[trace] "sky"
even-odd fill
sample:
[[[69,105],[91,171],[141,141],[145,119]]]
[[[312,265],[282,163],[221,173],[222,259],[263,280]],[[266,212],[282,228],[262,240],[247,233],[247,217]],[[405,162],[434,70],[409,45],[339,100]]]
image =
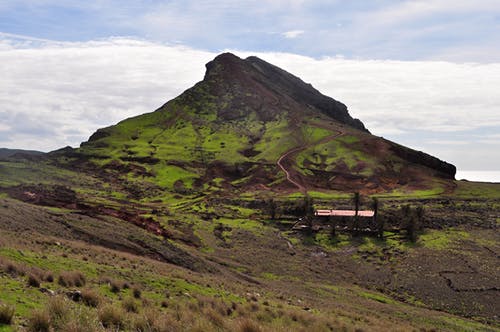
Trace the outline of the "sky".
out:
[[[241,57],[256,55],[300,77],[322,92],[346,104],[351,114],[361,119],[372,133],[425,152],[452,163],[461,171],[500,171],[500,6],[499,0],[396,0],[352,1],[330,0],[251,0],[162,1],[98,0],[88,1],[22,0],[0,1],[0,147],[31,149],[49,151],[68,145],[76,147],[98,128],[111,125],[125,118],[154,110],[203,78],[206,63],[223,51],[230,51]]]

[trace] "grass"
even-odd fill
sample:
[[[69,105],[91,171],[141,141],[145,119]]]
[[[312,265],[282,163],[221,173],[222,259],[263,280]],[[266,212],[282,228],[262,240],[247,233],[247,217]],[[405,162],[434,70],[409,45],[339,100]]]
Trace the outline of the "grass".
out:
[[[288,123],[288,121],[283,117],[275,121],[265,123],[265,131],[261,139],[253,148],[261,153],[254,157],[253,160],[266,160],[275,162],[283,153],[292,148],[300,145],[300,142],[296,142],[293,136],[291,135]]]
[[[444,230],[428,230],[419,236],[418,244],[430,249],[441,250],[450,248],[456,245],[458,241],[470,238],[470,236],[468,232],[461,230],[451,228]]]
[[[84,325],[88,331],[101,331],[99,324],[112,328],[132,329],[141,326],[182,326],[189,329],[236,331],[243,327],[254,326],[264,331],[281,330],[329,330],[328,326],[341,330],[343,327],[382,330],[383,326],[399,327],[406,326],[394,313],[409,310],[414,307],[398,302],[380,293],[359,288],[351,290],[338,284],[326,289],[323,283],[307,285],[313,289],[323,289],[318,295],[320,301],[329,300],[351,309],[350,313],[320,307],[305,313],[303,306],[287,303],[287,297],[279,299],[271,288],[257,296],[249,302],[241,295],[248,291],[248,285],[238,288],[237,284],[228,285],[223,277],[192,273],[174,266],[100,248],[85,248],[86,256],[93,259],[79,261],[80,269],[85,272],[95,270],[109,275],[110,281],[115,280],[121,289],[119,294],[110,293],[108,284],[101,284],[97,277],[85,276],[86,284],[82,292],[83,302],[73,303],[58,298],[53,300],[37,291],[32,293],[40,296],[31,298],[32,303],[37,305],[29,309],[18,304],[16,311],[20,319],[27,319],[31,316],[30,324],[45,324],[47,314],[49,318],[49,328],[64,330]],[[8,292],[0,291],[2,301],[12,303],[21,297],[25,303],[29,302],[29,290],[26,286],[25,277],[19,276],[7,283],[0,281],[0,288],[7,284],[7,290],[18,289],[9,301]],[[14,247],[8,250],[4,247],[2,252],[6,253],[20,264],[32,264],[37,267],[43,266],[44,260],[32,260],[40,250],[29,250],[25,247]],[[261,273],[261,280],[296,287],[304,282],[293,274],[285,276],[272,270]],[[361,308],[370,308],[374,303],[385,305],[393,320],[389,325],[386,314],[373,309],[369,309],[372,314],[375,310],[382,318],[368,315],[365,322],[358,320],[350,320]],[[66,242],[63,246],[54,246],[44,249],[43,256],[49,248],[52,255],[71,262],[74,256],[63,257],[61,253],[70,250],[75,256],[83,247]],[[439,322],[445,331],[458,324],[459,320],[452,322],[435,317],[420,326],[431,326]],[[359,247],[366,251],[384,245],[377,240],[371,242],[367,240]],[[342,235],[337,238],[338,243],[330,243],[331,248],[339,248],[350,242],[349,238]],[[134,287],[141,287],[140,299],[134,298]],[[316,236],[317,243],[323,244],[327,237]],[[90,305],[86,298],[100,298]],[[103,269],[107,264],[114,265],[113,269]],[[36,240],[24,245],[35,246]],[[8,254],[21,251],[22,255]],[[123,288],[125,281],[131,287]],[[252,267],[244,273],[252,273]],[[31,310],[39,308],[33,315]],[[295,241],[293,246],[301,246]],[[57,287],[55,282],[51,287]]]
[[[479,182],[459,181],[455,181],[456,185],[457,186],[452,195],[455,197],[466,198],[474,198],[478,197],[492,199],[500,199],[500,184],[486,183]]]
[[[3,325],[11,325],[13,322],[15,310],[15,307],[10,305],[4,304],[0,304],[0,326]]]
[[[174,185],[177,181],[182,181],[183,185],[188,188],[192,188],[193,181],[200,176],[195,173],[180,167],[172,165],[162,165],[154,167],[156,175],[154,178],[154,182],[160,186],[164,188],[173,189]]]
[[[353,136],[341,136],[325,143],[315,145],[299,153],[296,159],[297,164],[301,169],[305,168],[306,160],[309,164],[307,168],[318,169],[329,171],[333,171],[344,165],[353,173],[358,173],[367,176],[372,174],[379,164],[377,160],[364,151],[356,143],[360,140]],[[359,166],[362,162],[363,166]]]

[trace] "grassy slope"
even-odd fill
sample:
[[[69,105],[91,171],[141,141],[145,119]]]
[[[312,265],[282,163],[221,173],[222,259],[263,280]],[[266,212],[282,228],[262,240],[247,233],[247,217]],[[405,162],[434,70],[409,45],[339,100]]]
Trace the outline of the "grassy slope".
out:
[[[16,233],[3,232],[0,257],[29,268],[34,267],[51,272],[57,277],[62,271],[81,270],[88,280],[87,286],[100,294],[105,301],[119,303],[131,295],[130,290],[121,291],[121,298],[110,291],[108,286],[99,279],[101,275],[138,285],[143,291],[143,298],[149,299],[146,304],[140,304],[141,312],[158,309],[170,317],[175,317],[175,311],[160,308],[164,291],[178,295],[169,301],[177,303],[195,319],[190,321],[215,329],[208,312],[193,308],[193,303],[208,301],[203,297],[228,299],[217,305],[228,306],[234,301],[245,310],[222,318],[225,328],[232,329],[246,319],[268,329],[297,329],[314,324],[321,326],[332,325],[337,327],[375,329],[407,329],[411,327],[438,327],[443,330],[488,330],[487,326],[460,318],[418,308],[424,303],[408,298],[402,303],[375,291],[361,288],[345,282],[328,282],[302,275],[301,269],[285,272],[271,261],[265,266],[249,261],[245,263],[238,257],[246,257],[249,244],[255,241],[241,243],[241,234],[248,232],[259,239],[272,239],[277,229],[272,223],[261,223],[261,211],[230,205],[214,206],[189,196],[173,198],[172,194],[162,193],[163,201],[169,211],[169,215],[159,216],[146,214],[174,231],[172,221],[176,220],[194,227],[194,233],[203,241],[200,249],[184,248],[196,255],[216,260],[222,259],[228,271],[220,277],[210,274],[198,274],[174,267],[98,247],[85,248],[81,243],[55,238],[40,238],[38,234],[24,235],[22,243],[18,245]],[[127,196],[123,188],[108,184],[99,179],[59,169],[48,164],[19,163],[1,162],[2,172],[10,176],[3,178],[2,187],[25,183],[61,183],[73,187],[85,201],[119,207],[125,204],[119,200]],[[282,233],[298,251],[308,251],[310,246],[318,246],[331,253],[341,252],[353,246],[357,248],[350,259],[363,261],[363,255],[376,258],[387,250],[411,253],[420,247],[430,250],[445,250],[459,241],[470,240],[471,235],[460,229],[456,232],[433,230],[421,236],[418,247],[409,246],[399,240],[373,241],[370,237],[361,241],[342,235],[333,241],[323,233],[311,239],[297,237],[292,233]],[[16,306],[16,322],[21,322],[29,316],[32,309],[43,307],[48,298],[37,290],[26,285],[26,276],[14,276],[2,273],[2,301]],[[490,199],[500,199],[499,186],[458,181],[455,195],[465,198],[474,196],[484,191]],[[246,299],[249,289],[266,296],[258,301],[258,309],[252,308],[252,301]],[[261,285],[241,283],[237,276],[242,272],[260,281]],[[220,214],[219,219],[209,222],[201,220],[198,214],[203,212]],[[51,208],[43,208],[62,219],[73,211]],[[221,239],[213,237],[214,231],[219,223],[229,228],[223,231]],[[5,200],[4,205],[17,210],[15,201]],[[41,284],[55,290],[65,288],[52,283]],[[312,314],[303,312],[303,305],[313,308]],[[145,270],[136,271],[130,266],[148,266]],[[294,299],[289,306],[288,297],[302,299],[300,304]],[[493,237],[487,245],[498,245]],[[293,284],[296,290],[283,292]],[[138,314],[128,314],[129,325],[132,316],[137,318]],[[207,279],[216,286],[207,287]],[[110,268],[120,261],[118,269]],[[165,181],[171,181],[169,175],[165,175]],[[421,194],[415,194],[414,198],[422,198]],[[310,317],[297,319],[296,315]],[[309,281],[303,286],[302,278]],[[473,235],[476,242],[482,240]],[[149,211],[158,204],[149,206]],[[152,268],[162,266],[159,271]],[[56,242],[65,243],[60,247]],[[227,246],[233,249],[225,251]]]
[[[251,278],[259,280],[260,284],[250,283],[238,277],[239,273],[201,274],[132,255],[53,237],[41,237],[36,234],[27,234],[19,239],[16,234],[2,231],[0,254],[1,261],[0,272],[1,301],[16,307],[15,325],[28,318],[32,309],[45,307],[51,298],[27,284],[27,277],[5,272],[7,264],[14,263],[18,271],[25,270],[28,275],[40,270],[54,274],[55,282],[42,281],[42,286],[61,293],[76,287],[63,287],[57,283],[58,277],[65,271],[80,271],[86,276],[86,285],[76,289],[90,289],[97,293],[101,303],[101,309],[109,302],[119,308],[131,301],[133,288],[141,289],[141,299],[134,299],[139,311],[119,314],[126,329],[131,329],[141,316],[153,311],[158,319],[163,317],[182,330],[200,329],[209,330],[244,330],[243,326],[250,325],[269,331],[302,329],[322,331],[330,328],[351,330],[358,329],[374,331],[381,330],[406,330],[414,328],[436,328],[449,331],[488,330],[486,326],[454,316],[424,309],[397,301],[378,292],[342,283],[330,283],[310,281],[305,284],[299,279],[269,272]],[[231,220],[227,220],[234,232],[241,227],[248,230],[244,224]],[[359,248],[366,251],[372,250],[378,244],[366,244]],[[266,227],[254,225],[263,236],[269,231]],[[83,305],[68,303],[74,312],[78,312]],[[118,293],[110,291],[113,284],[120,285]],[[97,315],[98,310],[90,308],[91,315]],[[125,282],[131,288],[122,288]]]

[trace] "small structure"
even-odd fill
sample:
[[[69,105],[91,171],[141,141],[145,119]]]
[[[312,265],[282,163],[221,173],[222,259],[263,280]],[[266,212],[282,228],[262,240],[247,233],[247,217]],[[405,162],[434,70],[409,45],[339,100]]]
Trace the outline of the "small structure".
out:
[[[346,231],[363,232],[367,232],[371,233],[377,231],[378,227],[376,217],[376,212],[372,210],[358,210],[360,211],[352,210],[328,210],[316,210],[314,214],[316,218],[322,219],[326,218],[333,235],[336,229]]]
[[[322,216],[329,217],[327,216],[346,217],[355,217],[356,215],[356,211],[354,210],[316,210],[315,212],[315,216]],[[357,215],[360,217],[367,217],[372,218],[375,216],[375,212],[371,210],[360,210]]]

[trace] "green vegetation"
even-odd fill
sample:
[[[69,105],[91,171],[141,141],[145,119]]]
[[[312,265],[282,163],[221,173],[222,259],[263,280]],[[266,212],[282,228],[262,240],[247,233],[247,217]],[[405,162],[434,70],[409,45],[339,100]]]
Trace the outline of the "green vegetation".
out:
[[[450,228],[449,229],[437,231],[438,230],[427,230],[424,234],[420,235],[419,239],[419,243],[423,246],[428,248],[440,250],[449,248],[455,245],[458,245],[458,241],[469,238],[469,234],[466,231]]]
[[[456,185],[456,188],[453,193],[453,196],[457,197],[466,198],[472,198],[477,197],[493,199],[500,199],[500,190],[498,184],[477,182],[461,181],[455,181]]]

